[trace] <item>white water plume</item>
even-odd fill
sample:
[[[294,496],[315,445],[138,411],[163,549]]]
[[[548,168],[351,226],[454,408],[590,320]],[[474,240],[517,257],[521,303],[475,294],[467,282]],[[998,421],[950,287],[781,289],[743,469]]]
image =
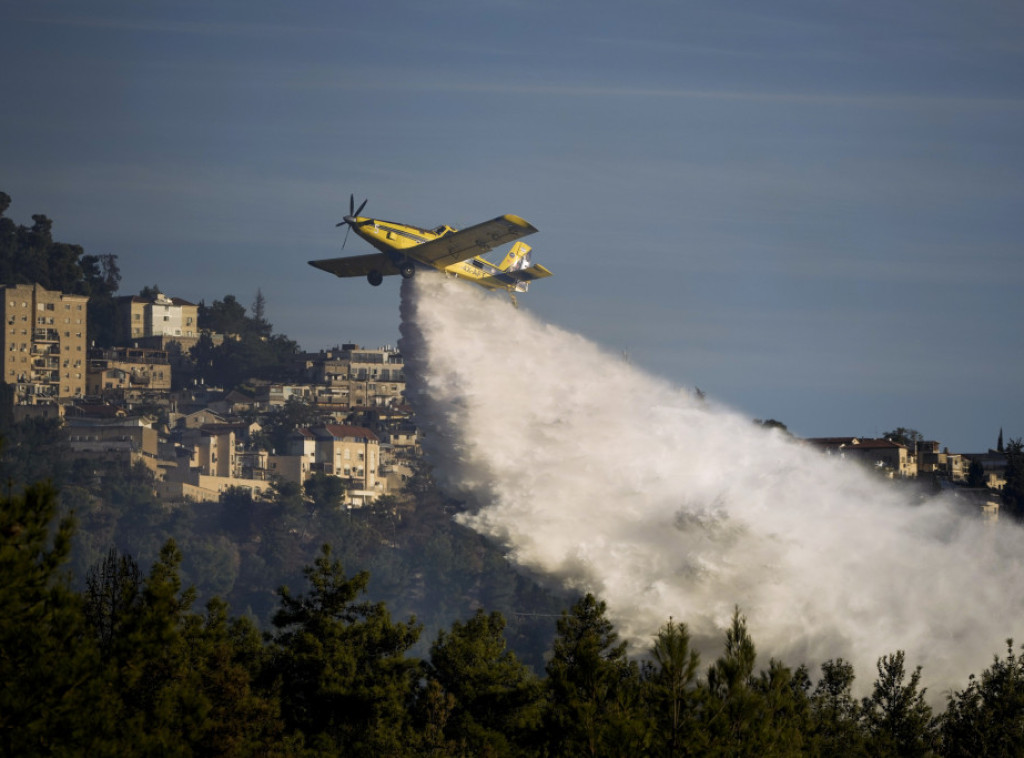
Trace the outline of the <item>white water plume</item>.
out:
[[[967,685],[967,674],[983,670],[1011,636],[1023,639],[1024,531],[1005,520],[989,525],[942,498],[911,505],[895,487],[852,463],[831,458],[648,375],[579,336],[544,323],[502,299],[430,273],[403,283],[401,349],[406,360],[409,394],[436,477],[447,491],[468,497],[478,508],[463,517],[464,524],[501,542],[518,565],[605,600],[619,633],[645,647],[669,616],[686,623],[713,656],[720,652],[723,631],[736,605],[746,617],[763,667],[769,655],[810,666],[841,656],[854,663],[861,691],[874,679],[877,657],[904,648],[910,666],[921,664],[932,695]]]

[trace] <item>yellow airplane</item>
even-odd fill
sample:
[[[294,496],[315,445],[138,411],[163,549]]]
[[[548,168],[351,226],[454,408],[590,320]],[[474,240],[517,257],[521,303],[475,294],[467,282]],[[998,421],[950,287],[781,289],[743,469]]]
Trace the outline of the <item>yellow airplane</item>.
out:
[[[530,262],[530,247],[521,242],[516,242],[500,264],[495,265],[480,257],[481,253],[536,232],[536,228],[518,216],[509,214],[460,230],[444,225],[429,230],[410,225],[360,216],[366,200],[356,210],[353,195],[350,199],[350,212],[337,226],[345,225],[381,252],[376,253],[310,261],[310,265],[341,277],[365,276],[372,286],[380,285],[384,276],[397,275],[411,279],[418,266],[431,267],[450,275],[468,279],[488,289],[507,289],[510,293],[526,292],[531,281],[553,275],[545,267]]]

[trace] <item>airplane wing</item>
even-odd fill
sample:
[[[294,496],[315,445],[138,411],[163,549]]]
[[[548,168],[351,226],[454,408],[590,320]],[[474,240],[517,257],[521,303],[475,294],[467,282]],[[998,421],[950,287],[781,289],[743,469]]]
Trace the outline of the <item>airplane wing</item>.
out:
[[[537,232],[536,228],[518,216],[507,214],[404,250],[406,254],[422,262],[438,268],[443,268],[483,253],[524,236]]]
[[[383,275],[394,275],[399,273],[398,269],[393,265],[388,256],[384,253],[369,254],[310,261],[309,265],[336,275],[340,277],[352,277],[365,276],[373,270],[377,270]]]

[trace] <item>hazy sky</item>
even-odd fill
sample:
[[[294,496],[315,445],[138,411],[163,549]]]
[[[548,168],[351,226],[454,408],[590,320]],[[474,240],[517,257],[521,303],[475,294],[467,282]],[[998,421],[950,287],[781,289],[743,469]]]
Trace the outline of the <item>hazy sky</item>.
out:
[[[536,258],[556,273],[519,299],[523,307],[681,385],[700,388],[752,417],[781,419],[799,436],[875,435],[905,425],[962,452],[994,446],[1000,426],[1008,437],[1024,436],[1024,256],[1024,4],[1014,1],[759,2],[440,0],[433,2],[97,2],[0,3],[0,57],[5,91],[0,119],[0,188],[14,198],[8,216],[27,225],[36,212],[52,218],[55,238],[119,257],[124,295],[151,284],[196,303],[233,294],[247,306],[261,289],[274,327],[310,350],[350,341],[375,346],[398,339],[398,284],[336,279],[305,264],[341,253],[340,221],[352,192],[371,215],[422,225],[467,225],[505,213],[519,213],[541,231],[530,239]],[[369,246],[352,236],[345,252],[366,252]]]

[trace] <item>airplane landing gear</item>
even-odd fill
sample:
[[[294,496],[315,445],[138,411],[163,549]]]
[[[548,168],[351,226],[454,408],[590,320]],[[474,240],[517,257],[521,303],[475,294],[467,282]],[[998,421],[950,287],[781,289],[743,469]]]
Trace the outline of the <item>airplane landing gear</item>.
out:
[[[415,273],[415,269],[414,265],[410,262],[405,262],[400,266],[399,271],[403,279],[409,279],[413,277]]]
[[[370,285],[375,286],[379,286],[383,280],[383,276],[381,272],[377,270],[371,270],[367,275],[367,279]]]

